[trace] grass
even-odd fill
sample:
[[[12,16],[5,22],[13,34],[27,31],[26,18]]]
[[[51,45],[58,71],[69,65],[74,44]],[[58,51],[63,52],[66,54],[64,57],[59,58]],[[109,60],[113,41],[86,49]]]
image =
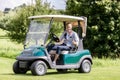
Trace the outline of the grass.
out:
[[[15,56],[19,54],[22,50],[23,49],[21,44],[14,43],[12,42],[8,39],[0,39],[0,56],[2,57],[15,58]]]
[[[21,52],[23,48],[22,44],[18,44],[14,42],[10,41],[11,40],[7,37],[6,36],[6,32],[0,29],[0,56],[3,57],[14,58]]]
[[[0,37],[3,36],[5,36],[6,35],[6,31],[3,31],[1,28],[0,30]]]
[[[42,76],[33,76],[29,70],[27,73],[28,74],[17,74],[17,75],[13,73],[12,68],[12,66],[15,61],[15,59],[12,59],[0,57],[0,80],[120,80],[120,61],[119,59],[113,60],[108,59],[104,60],[97,59],[93,59],[93,63],[91,72],[86,74],[82,73],[78,73],[77,71],[71,70],[73,71],[69,71],[66,73],[57,73],[56,70],[52,69],[54,70],[49,70],[51,69],[48,70],[46,75]]]

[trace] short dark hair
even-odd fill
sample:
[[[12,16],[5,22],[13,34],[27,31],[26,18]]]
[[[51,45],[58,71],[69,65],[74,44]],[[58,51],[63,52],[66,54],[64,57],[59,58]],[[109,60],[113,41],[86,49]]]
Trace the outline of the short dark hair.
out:
[[[72,23],[68,22],[67,21],[66,26],[69,24],[70,24]]]

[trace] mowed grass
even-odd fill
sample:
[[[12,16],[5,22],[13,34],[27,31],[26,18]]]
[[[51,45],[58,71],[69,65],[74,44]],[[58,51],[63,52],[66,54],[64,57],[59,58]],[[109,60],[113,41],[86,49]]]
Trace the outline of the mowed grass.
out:
[[[95,64],[92,65],[92,69],[90,73],[78,73],[76,69],[76,71],[72,70],[67,72],[68,73],[58,73],[55,69],[51,70],[53,69],[48,69],[47,73],[45,74],[47,75],[41,76],[36,76],[32,75],[30,71],[27,72],[27,74],[14,74],[12,70],[13,63],[15,62],[15,59],[12,59],[0,57],[0,80],[120,80],[120,61],[119,59],[113,60],[108,59],[104,60],[106,59],[102,60],[98,59],[93,59],[93,63]]]

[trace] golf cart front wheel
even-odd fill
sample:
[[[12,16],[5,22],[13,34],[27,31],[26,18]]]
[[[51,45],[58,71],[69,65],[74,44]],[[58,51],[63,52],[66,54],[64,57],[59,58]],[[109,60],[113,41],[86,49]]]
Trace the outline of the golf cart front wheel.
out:
[[[47,71],[47,67],[45,63],[46,62],[40,61],[35,61],[31,66],[31,71],[33,75],[38,75],[39,76],[44,75]]]
[[[21,68],[19,66],[19,61],[16,61],[13,65],[13,72],[17,74],[25,74],[27,71],[27,69]]]
[[[78,72],[83,73],[89,73],[91,70],[91,62],[89,60],[85,59],[86,60],[83,60],[79,69],[78,68]]]

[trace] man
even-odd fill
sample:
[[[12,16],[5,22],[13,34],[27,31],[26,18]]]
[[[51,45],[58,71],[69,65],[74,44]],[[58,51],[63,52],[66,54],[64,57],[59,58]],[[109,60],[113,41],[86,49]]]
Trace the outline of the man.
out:
[[[62,35],[60,39],[60,42],[56,43],[54,47],[53,46],[52,50],[56,50],[56,53],[50,52],[50,54],[55,54],[55,57],[53,63],[55,65],[60,53],[61,53],[61,51],[65,50],[69,51],[71,49],[76,46],[78,46],[79,41],[79,37],[78,37],[77,33],[72,30],[72,24],[71,23],[67,23],[66,26],[66,30]]]

